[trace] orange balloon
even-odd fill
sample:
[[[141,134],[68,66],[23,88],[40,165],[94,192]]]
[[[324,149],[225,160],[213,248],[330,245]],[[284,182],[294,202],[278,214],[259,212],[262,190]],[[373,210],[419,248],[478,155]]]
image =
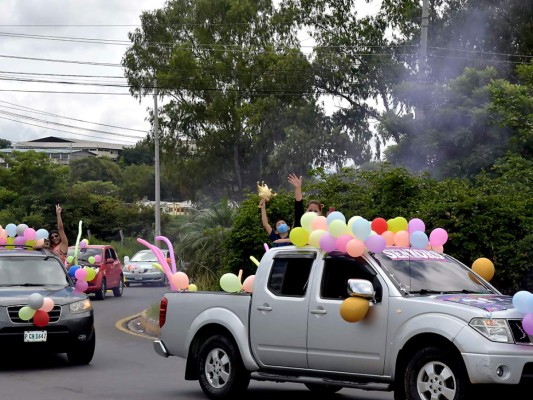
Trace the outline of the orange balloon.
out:
[[[389,231],[387,230],[380,235],[385,239],[387,247],[388,246],[393,246],[394,242],[394,236],[395,234],[391,231]]]
[[[493,278],[495,271],[494,265],[491,260],[482,257],[475,260],[472,266],[472,270],[475,272],[487,281],[489,281]]]
[[[365,317],[367,313],[369,308],[369,301],[362,298],[356,297],[349,297],[342,302],[340,308],[340,314],[343,319],[348,322],[354,323],[360,321]]]
[[[364,242],[356,238],[354,238],[349,241],[346,246],[346,250],[349,255],[353,257],[359,257],[363,254],[365,250],[365,246]]]

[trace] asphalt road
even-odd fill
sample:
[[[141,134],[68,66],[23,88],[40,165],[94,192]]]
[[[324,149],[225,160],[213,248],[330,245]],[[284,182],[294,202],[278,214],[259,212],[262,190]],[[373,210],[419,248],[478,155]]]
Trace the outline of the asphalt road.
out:
[[[125,288],[123,297],[115,298],[110,291],[104,301],[93,301],[96,323],[96,349],[94,358],[90,365],[75,367],[69,365],[65,355],[14,354],[7,349],[0,349],[0,399],[5,400],[142,400],[151,399],[155,400],[206,399],[197,382],[183,380],[185,361],[176,357],[162,358],[155,353],[152,346],[153,339],[127,330],[122,327],[126,321],[150,306],[159,302],[166,288],[132,286]],[[247,400],[275,400],[313,399],[312,394],[302,384],[258,382],[252,381],[246,396]],[[393,393],[381,392],[371,392],[354,389],[344,389],[330,398],[338,400],[361,400],[366,399],[393,400]]]

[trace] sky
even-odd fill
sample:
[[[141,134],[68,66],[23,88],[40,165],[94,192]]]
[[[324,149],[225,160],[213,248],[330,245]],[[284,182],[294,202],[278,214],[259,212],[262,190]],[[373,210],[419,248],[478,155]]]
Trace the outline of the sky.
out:
[[[122,85],[127,83],[120,63],[129,43],[127,34],[139,26],[141,12],[160,8],[165,4],[163,0],[1,0],[0,27],[0,138],[16,142],[31,140],[49,136],[80,140],[91,140],[132,145],[144,137],[150,129],[147,107],[153,107],[153,96],[148,96],[140,102],[132,97],[125,87],[61,84],[57,81]],[[87,92],[100,94],[47,93],[45,92]],[[41,83],[34,80],[56,81],[54,83]],[[87,75],[82,77],[62,75]]]

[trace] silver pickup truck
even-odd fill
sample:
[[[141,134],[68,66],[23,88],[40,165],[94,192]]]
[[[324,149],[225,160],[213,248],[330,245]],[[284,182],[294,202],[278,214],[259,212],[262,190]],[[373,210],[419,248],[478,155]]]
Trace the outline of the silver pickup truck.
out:
[[[263,256],[257,269],[252,293],[198,292],[167,292],[161,301],[160,336],[154,343],[155,352],[165,357],[176,356],[186,358],[185,380],[198,380],[206,396],[211,399],[228,399],[246,390],[251,380],[302,383],[311,391],[324,395],[334,393],[343,388],[393,391],[395,400],[472,399],[472,391],[481,384],[515,385],[533,382],[533,337],[525,333],[521,324],[523,315],[513,308],[512,297],[504,295],[462,263],[447,255],[427,250],[391,247],[378,254],[368,253],[356,259],[342,253],[325,253],[316,248],[287,246],[268,250]],[[356,322],[348,322],[340,313],[342,303],[351,296],[367,299],[370,306],[364,318]]]

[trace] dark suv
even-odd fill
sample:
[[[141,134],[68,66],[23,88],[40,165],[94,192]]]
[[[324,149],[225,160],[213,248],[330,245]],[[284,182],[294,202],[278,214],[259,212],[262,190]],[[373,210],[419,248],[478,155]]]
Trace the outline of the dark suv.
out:
[[[73,282],[61,261],[51,253],[45,250],[35,250],[0,246],[0,347],[14,352],[21,351],[37,352],[41,350],[56,353],[66,353],[68,359],[71,364],[89,364],[93,358],[95,347],[94,317],[92,305],[86,294],[77,292]],[[30,306],[30,300],[36,293],[47,299],[50,306],[53,300],[53,307],[48,313],[49,320],[44,323],[21,317],[25,312],[20,312],[21,308]]]

